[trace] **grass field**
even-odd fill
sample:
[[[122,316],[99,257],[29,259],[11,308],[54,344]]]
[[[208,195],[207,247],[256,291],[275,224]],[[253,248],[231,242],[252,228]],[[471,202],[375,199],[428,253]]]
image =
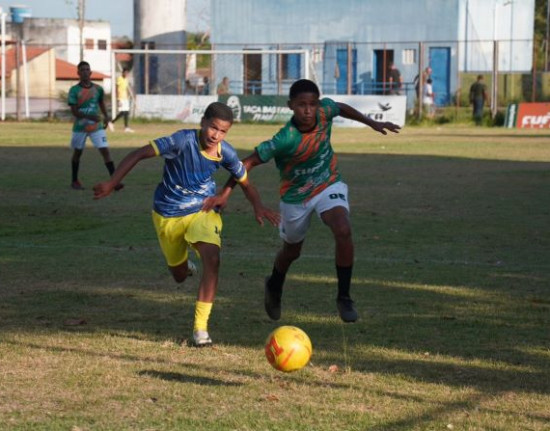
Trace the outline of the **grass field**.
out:
[[[364,129],[334,129],[333,140],[345,181],[349,184],[356,255],[352,292],[361,318],[356,324],[344,324],[336,317],[333,242],[329,232],[315,219],[301,257],[288,274],[281,323],[299,326],[309,334],[315,350],[309,366],[290,375],[277,372],[266,362],[262,347],[267,336],[276,326],[263,311],[263,277],[269,273],[280,242],[276,229],[257,226],[242,193],[237,189],[225,213],[220,289],[210,322],[210,332],[216,344],[212,349],[193,349],[184,342],[191,335],[197,276],[178,291],[164,264],[150,220],[151,198],[162,169],[161,159],[144,161],[125,179],[126,189],[102,201],[92,201],[91,186],[107,176],[99,154],[90,146],[84,153],[81,169],[85,192],[70,190],[69,123],[0,123],[0,429],[5,430],[484,430],[550,430],[550,132],[482,128],[406,128],[400,135],[384,137]],[[114,161],[119,161],[129,150],[177,129],[177,124],[133,124],[136,134],[109,134]],[[245,156],[257,143],[277,130],[278,126],[235,125],[227,137]],[[267,204],[277,207],[277,171],[271,163],[250,173]]]

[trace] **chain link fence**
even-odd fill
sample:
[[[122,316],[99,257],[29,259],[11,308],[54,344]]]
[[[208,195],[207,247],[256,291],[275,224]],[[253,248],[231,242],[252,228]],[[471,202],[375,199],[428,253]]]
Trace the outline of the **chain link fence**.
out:
[[[550,73],[535,69],[537,50],[533,48],[533,40],[516,41],[480,41],[469,43],[459,41],[423,42],[392,42],[384,43],[338,42],[319,44],[258,46],[248,44],[244,52],[241,46],[218,45],[212,48],[213,52],[203,51],[165,50],[163,46],[146,47],[146,51],[130,50],[108,51],[106,45],[102,56],[85,51],[84,57],[96,73],[92,78],[110,94],[122,67],[130,67],[133,86],[137,94],[216,94],[216,88],[224,77],[229,77],[229,91],[234,94],[275,95],[286,95],[290,84],[296,79],[307,77],[317,82],[323,94],[384,95],[399,94],[407,96],[407,107],[410,113],[415,112],[419,99],[417,77],[425,78],[421,71],[431,68],[436,107],[469,107],[469,88],[479,74],[483,75],[490,99],[492,114],[503,111],[509,103],[547,101],[550,97]],[[6,46],[4,58],[2,112],[5,118],[70,117],[66,99],[68,88],[78,82],[76,66],[60,57],[70,50],[68,46],[13,42]],[[397,84],[392,78],[391,63],[398,69],[401,82]],[[109,96],[106,101],[109,106],[114,98]],[[219,51],[233,51],[223,54]]]

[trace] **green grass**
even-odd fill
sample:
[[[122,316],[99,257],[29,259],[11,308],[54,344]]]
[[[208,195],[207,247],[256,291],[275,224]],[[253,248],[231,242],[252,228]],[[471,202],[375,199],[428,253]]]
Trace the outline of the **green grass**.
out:
[[[263,277],[268,274],[280,242],[276,229],[257,226],[241,192],[236,190],[224,215],[224,234],[219,292],[209,325],[215,348],[194,350],[185,343],[191,332],[198,278],[177,290],[164,264],[150,219],[151,197],[162,170],[162,160],[143,161],[126,179],[126,189],[102,201],[92,201],[91,186],[107,176],[99,154],[90,146],[84,153],[81,169],[85,192],[70,190],[69,123],[0,123],[0,429],[19,430],[470,430],[549,430],[550,426],[550,150],[549,132],[457,127],[406,128],[400,135],[383,137],[365,129],[334,129],[333,140],[345,181],[349,184],[356,255],[352,292],[362,318],[355,324],[342,324],[336,315],[333,242],[327,229],[314,219],[301,257],[288,274],[281,322],[270,322],[263,311]],[[266,337],[278,324],[293,324],[307,331],[315,350],[310,365],[296,373],[282,374],[269,367],[262,350]],[[129,150],[176,129],[176,124],[135,124],[137,134],[109,134],[114,161],[119,161]],[[228,137],[243,156],[280,126],[234,125]],[[251,175],[267,204],[277,207],[277,173],[272,164],[255,169]]]

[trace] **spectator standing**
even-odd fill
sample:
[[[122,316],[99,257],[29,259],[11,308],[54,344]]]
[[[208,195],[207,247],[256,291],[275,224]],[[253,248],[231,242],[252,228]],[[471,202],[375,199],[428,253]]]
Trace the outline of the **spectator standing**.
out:
[[[432,84],[432,79],[428,78],[424,84],[423,91],[423,106],[425,114],[428,118],[433,119],[435,111],[433,87]]]
[[[397,95],[401,94],[403,84],[402,79],[400,72],[397,68],[393,62],[390,63],[389,80],[390,86],[389,90],[391,95]]]
[[[114,124],[119,118],[123,117],[124,119],[125,132],[132,133],[135,131],[129,127],[130,99],[133,99],[133,93],[127,77],[129,70],[124,68],[121,75],[118,78],[116,82],[117,106],[118,112],[116,116],[109,125],[110,130],[114,131]]]
[[[487,95],[486,86],[483,80],[483,75],[478,75],[476,81],[471,85],[470,90],[469,96],[470,102],[473,106],[473,118],[477,126],[480,126],[482,122],[484,106],[485,106],[487,99]]]
[[[229,87],[229,79],[226,75],[218,85],[217,88],[217,94],[220,95],[226,95],[230,94]]]

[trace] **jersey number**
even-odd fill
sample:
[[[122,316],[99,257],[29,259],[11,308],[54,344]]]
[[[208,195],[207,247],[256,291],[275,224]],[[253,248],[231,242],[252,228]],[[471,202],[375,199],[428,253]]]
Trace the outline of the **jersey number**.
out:
[[[330,200],[331,199],[340,199],[344,201],[346,200],[345,195],[340,193],[333,193],[329,195]]]

